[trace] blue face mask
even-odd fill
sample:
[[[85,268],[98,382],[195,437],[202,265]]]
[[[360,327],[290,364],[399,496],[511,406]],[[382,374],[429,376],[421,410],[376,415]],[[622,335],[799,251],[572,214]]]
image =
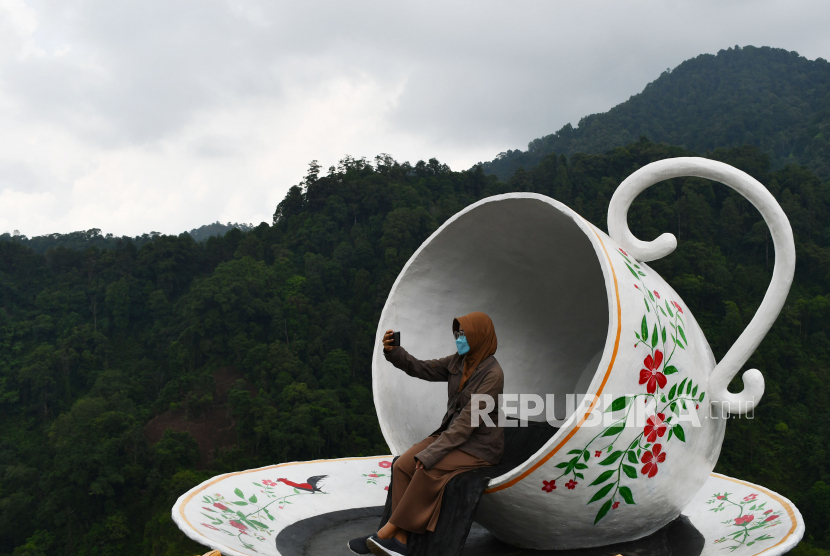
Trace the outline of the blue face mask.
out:
[[[470,347],[465,336],[460,336],[454,340],[457,346],[457,350],[460,355],[463,355],[470,351]]]

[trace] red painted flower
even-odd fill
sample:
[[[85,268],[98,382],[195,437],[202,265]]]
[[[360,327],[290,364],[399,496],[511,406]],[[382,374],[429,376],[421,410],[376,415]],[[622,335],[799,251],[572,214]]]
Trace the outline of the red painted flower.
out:
[[[642,456],[641,461],[644,465],[641,470],[642,474],[646,475],[650,478],[654,477],[658,471],[658,463],[664,462],[666,458],[666,453],[662,452],[662,448],[661,444],[654,444],[651,450],[645,452]]]
[[[619,502],[614,502],[612,506],[612,509],[617,509],[619,505]]]
[[[277,483],[271,480],[265,479],[266,480],[262,480],[262,483],[267,486],[272,487],[277,486]]]
[[[679,305],[676,301],[672,301],[671,303],[675,306],[676,310],[682,314],[683,312],[682,308]]]
[[[660,299],[660,297],[659,293],[655,290],[653,290],[653,294],[655,295],[657,299]]]
[[[696,404],[695,408],[697,409],[695,410],[699,409],[699,404]]]
[[[743,498],[743,500],[749,502],[749,501],[753,501],[756,499],[758,495],[754,493]]]
[[[638,284],[637,286],[635,283],[634,287],[639,290]]]
[[[229,523],[231,526],[236,528],[243,532],[248,529],[245,525],[237,521],[233,520],[229,521]]]
[[[656,391],[658,384],[660,388],[665,387],[667,380],[664,374],[658,370],[663,360],[663,355],[660,350],[656,350],[653,358],[649,354],[644,360],[644,366],[647,368],[641,369],[640,374],[639,384],[647,384],[647,392],[652,394]]]
[[[380,468],[389,468],[392,466],[392,462],[388,461],[383,461],[378,464]]]
[[[574,489],[575,487],[578,483],[572,479],[565,485],[568,489]]]
[[[389,486],[386,486],[385,485],[384,490],[387,491],[389,490]]]
[[[623,254],[627,256],[628,256],[627,252],[625,251],[621,248],[619,248],[619,251]]]
[[[750,515],[745,515],[735,519],[735,525],[742,525],[750,522],[754,520],[754,515],[748,514]]]
[[[773,512],[774,511],[770,509],[770,510],[765,511],[764,514],[765,515],[769,514]]]
[[[218,502],[217,502],[213,504],[213,506],[220,509],[220,510],[227,511],[228,509],[228,507]]]
[[[372,474],[368,474],[368,477],[371,477],[376,478],[380,476],[374,473],[370,473]]]
[[[719,500],[723,500],[726,499],[726,495],[719,495],[715,497]]]
[[[656,441],[658,437],[661,437],[665,434],[667,427],[664,423],[665,416],[663,413],[659,413],[649,418],[644,429],[644,434],[648,443],[652,443]]]
[[[542,490],[546,492],[551,492],[551,491],[556,489],[555,480],[547,481],[543,480],[543,485]]]
[[[772,515],[763,520],[766,522],[771,521],[780,517],[779,515]]]
[[[601,457],[602,451],[600,450],[596,450],[595,453],[595,457]]]
[[[218,531],[221,530],[211,525],[203,523],[201,523],[201,525],[207,528]]]

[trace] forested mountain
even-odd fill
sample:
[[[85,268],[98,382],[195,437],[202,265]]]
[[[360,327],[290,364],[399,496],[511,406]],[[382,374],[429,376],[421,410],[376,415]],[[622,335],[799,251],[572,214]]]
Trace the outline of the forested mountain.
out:
[[[531,171],[520,171],[503,183],[479,168],[457,173],[435,160],[410,165],[379,156],[372,164],[349,157],[323,175],[316,163],[276,208],[273,223],[197,242],[188,234],[156,237],[139,247],[124,239],[112,249],[56,247],[42,254],[16,241],[0,243],[0,554],[43,555],[191,556],[201,549],[178,532],[169,515],[174,500],[184,491],[215,474],[287,461],[388,453],[377,423],[371,392],[371,352],[378,319],[390,287],[406,260],[429,234],[454,213],[483,197],[511,191],[533,191],[556,197],[604,230],[608,201],[618,183],[636,169],[655,160],[689,154],[685,150],[642,140],[600,155],[547,156]],[[769,157],[753,147],[714,151],[710,156],[740,167],[760,180],[779,199],[794,227],[798,256],[795,283],[781,317],[748,364],[763,370],[768,389],[752,420],[732,419],[717,470],[768,486],[794,500],[806,517],[811,544],[830,549],[830,410],[830,341],[827,326],[830,315],[830,185],[795,165],[772,171]],[[725,187],[700,179],[674,179],[648,190],[631,208],[629,221],[636,235],[648,240],[667,230],[679,235],[679,250],[652,266],[681,294],[702,326],[717,357],[721,357],[756,311],[771,275],[773,256],[766,227],[751,205]],[[828,554],[805,543],[801,554]]]
[[[64,234],[55,233],[29,238],[25,235],[0,234],[0,241],[13,241],[30,247],[37,253],[45,253],[49,250],[64,247],[74,250],[84,250],[91,247],[95,247],[102,250],[114,249],[128,242],[138,248],[162,235],[158,232],[152,232],[135,237],[125,236],[117,237],[110,233],[104,234],[100,229],[94,228],[86,231],[81,231]],[[223,235],[235,228],[245,232],[253,229],[253,225],[249,224],[231,223],[223,224],[217,222],[192,229],[187,233],[198,242],[205,241],[210,237]]]
[[[252,230],[254,226],[252,224],[238,223],[232,223],[222,224],[217,221],[214,223],[205,225],[192,229],[188,232],[197,242],[206,240],[210,237],[223,235],[235,228],[245,232]]]
[[[830,64],[821,58],[811,61],[793,52],[765,47],[737,47],[719,51],[717,55],[704,54],[684,62],[671,71],[666,71],[641,92],[607,112],[583,117],[576,128],[568,124],[555,133],[529,142],[527,151],[516,150],[502,153],[494,160],[483,165],[485,172],[506,180],[520,167],[528,169],[539,163],[547,154],[601,153],[636,140],[642,135],[655,142],[680,146],[699,153],[744,145],[754,145],[770,155],[773,168],[778,169],[791,162],[809,167],[822,180],[830,179]]]

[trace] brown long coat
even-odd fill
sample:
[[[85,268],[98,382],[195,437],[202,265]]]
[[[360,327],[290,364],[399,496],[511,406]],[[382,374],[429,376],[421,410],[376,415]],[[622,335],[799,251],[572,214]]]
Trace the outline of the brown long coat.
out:
[[[487,394],[497,402],[488,417],[496,426],[498,422],[498,396],[503,393],[504,377],[503,370],[492,355],[481,362],[459,392],[462,375],[464,355],[455,354],[440,359],[420,361],[399,346],[383,353],[388,361],[411,376],[428,381],[448,383],[448,399],[447,410],[440,427],[431,434],[440,434],[439,438],[415,457],[429,470],[453,449],[457,449],[497,465],[501,460],[504,448],[504,431],[502,427],[488,427],[483,419],[476,428],[472,426],[472,405],[471,398],[473,394]]]

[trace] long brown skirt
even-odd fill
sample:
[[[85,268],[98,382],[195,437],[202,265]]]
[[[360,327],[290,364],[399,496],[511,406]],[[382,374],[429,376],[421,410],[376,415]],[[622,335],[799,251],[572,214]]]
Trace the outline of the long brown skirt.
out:
[[[397,459],[392,469],[392,511],[389,522],[396,526],[409,532],[420,533],[434,530],[439,514],[444,489],[448,481],[456,474],[492,464],[484,460],[456,449],[450,452],[429,470],[415,468],[415,456],[438,438],[437,434],[427,438],[413,446]]]

